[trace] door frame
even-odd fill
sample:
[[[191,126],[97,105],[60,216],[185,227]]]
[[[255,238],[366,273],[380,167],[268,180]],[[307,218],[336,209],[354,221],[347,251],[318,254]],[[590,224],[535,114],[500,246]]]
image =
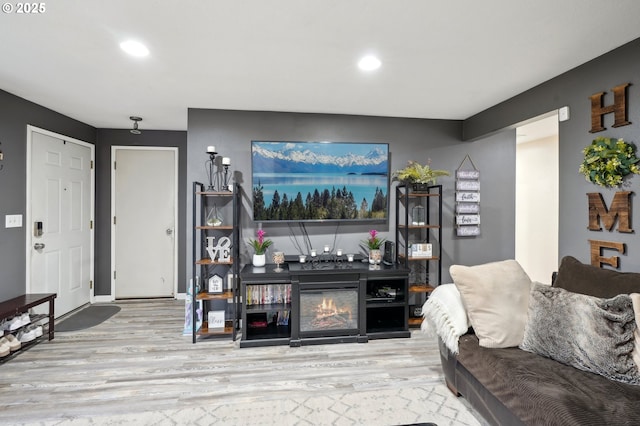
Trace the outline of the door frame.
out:
[[[89,148],[92,166],[90,172],[90,219],[92,224],[90,227],[90,270],[89,303],[95,303],[95,213],[95,144],[90,143],[31,125],[27,125],[26,168],[26,199],[25,220],[23,225],[25,228],[25,250],[26,260],[25,287],[26,293],[31,293],[31,254],[32,232],[31,197],[32,169],[31,165],[32,157],[32,133],[35,132],[77,144]]]
[[[179,152],[178,147],[146,146],[129,146],[113,145],[111,148],[111,241],[111,266],[110,270],[111,282],[111,300],[115,302],[116,296],[116,281],[114,277],[114,272],[116,267],[115,263],[116,231],[113,218],[115,217],[116,203],[116,176],[117,170],[114,166],[116,159],[117,150],[125,151],[130,150],[164,151],[174,151],[174,213],[174,248],[173,252],[174,268],[174,282],[173,297],[177,299],[178,291],[178,239],[179,235],[178,222],[178,212],[179,162]]]

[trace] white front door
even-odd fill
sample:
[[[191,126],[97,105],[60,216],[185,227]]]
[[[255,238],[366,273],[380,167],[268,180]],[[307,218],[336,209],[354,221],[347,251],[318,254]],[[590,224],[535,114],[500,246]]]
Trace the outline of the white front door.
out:
[[[177,206],[177,148],[143,147],[112,147],[113,166],[112,173],[112,214],[113,218],[112,247],[112,287],[116,298],[142,298],[175,296],[177,283],[176,228]]]
[[[56,318],[89,302],[91,298],[91,284],[93,277],[93,166],[94,149],[92,145],[29,126],[28,131],[28,182],[27,187],[28,201],[26,226],[27,232],[27,293],[58,293],[55,302]]]

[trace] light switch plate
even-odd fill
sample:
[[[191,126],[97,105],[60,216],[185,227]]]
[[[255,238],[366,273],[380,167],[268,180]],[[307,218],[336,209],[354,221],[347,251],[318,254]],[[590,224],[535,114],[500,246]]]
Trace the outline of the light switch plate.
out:
[[[561,122],[569,120],[569,116],[570,116],[569,112],[569,108],[568,106],[564,106],[558,110],[558,120]]]
[[[5,228],[17,228],[22,227],[22,217],[21,213],[16,215],[5,215]]]

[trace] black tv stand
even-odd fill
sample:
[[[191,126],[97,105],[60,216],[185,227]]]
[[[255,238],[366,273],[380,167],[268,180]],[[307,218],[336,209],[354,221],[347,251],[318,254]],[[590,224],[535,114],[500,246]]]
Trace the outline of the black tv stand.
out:
[[[259,269],[248,264],[240,271],[242,303],[242,333],[240,347],[250,347],[276,345],[287,345],[294,347],[305,345],[354,342],[365,343],[370,339],[391,338],[407,338],[411,336],[408,325],[408,269],[400,265],[371,265],[359,261],[338,263],[324,262],[317,264],[290,262],[281,265],[282,271],[276,272],[276,265],[269,264]],[[324,303],[329,295],[349,306],[325,307]],[[326,313],[320,314],[315,311],[325,309]]]

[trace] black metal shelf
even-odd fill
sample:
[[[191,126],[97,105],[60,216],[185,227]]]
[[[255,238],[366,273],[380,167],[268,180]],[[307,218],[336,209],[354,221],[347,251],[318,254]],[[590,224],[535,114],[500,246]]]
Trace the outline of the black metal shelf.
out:
[[[203,183],[193,181],[193,229],[192,250],[193,258],[191,291],[192,309],[192,340],[195,344],[198,336],[224,337],[231,336],[235,342],[239,325],[238,305],[239,259],[241,188],[236,182],[233,186],[233,191],[206,191]],[[231,256],[229,261],[211,261],[206,255],[204,244],[207,236],[218,236],[222,234],[229,235],[232,242],[231,249]],[[227,205],[232,200],[231,210],[232,216],[231,225],[211,226],[204,225],[206,220],[208,201],[212,199],[218,200]],[[209,310],[225,310],[225,325],[224,330],[207,330],[207,314]],[[223,284],[223,293],[219,294],[207,292],[206,284],[208,279],[220,270],[226,271],[222,274]],[[203,322],[201,330],[197,329],[197,312],[198,300],[203,303]],[[209,309],[209,304],[226,304],[230,299],[232,306],[229,313],[226,305],[217,309]],[[227,288],[227,276],[230,272],[232,276],[232,284],[230,289]],[[196,277],[202,278],[199,283]]]
[[[425,274],[424,280],[416,279],[409,281],[409,305],[422,305],[433,288],[441,284],[442,276],[442,185],[429,185],[424,192],[415,192],[410,185],[400,184],[395,187],[396,239],[396,251],[397,261],[413,272],[414,278],[419,272]],[[431,256],[411,256],[411,246],[412,242],[432,244],[432,251]],[[410,215],[413,207],[421,206],[424,210],[424,223],[420,220],[417,225],[410,221]],[[419,321],[409,319],[409,324],[414,327]],[[424,288],[429,291],[415,291],[416,288]]]

